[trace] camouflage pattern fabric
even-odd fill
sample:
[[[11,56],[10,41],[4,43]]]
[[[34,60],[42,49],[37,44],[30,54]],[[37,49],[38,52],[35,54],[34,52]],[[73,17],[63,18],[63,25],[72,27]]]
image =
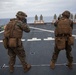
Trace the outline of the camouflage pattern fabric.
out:
[[[10,57],[9,65],[13,65],[14,66],[16,58],[16,54],[20,60],[22,65],[23,65],[23,68],[25,68],[26,64],[27,64],[25,60],[26,54],[25,56],[25,51],[23,47],[24,46],[19,46],[21,47],[13,48],[9,48],[8,50],[8,54]]]
[[[68,60],[68,62],[73,62],[73,58],[71,53],[72,49],[70,45],[69,46],[67,41],[66,43],[66,49],[65,47],[66,52],[66,56]],[[56,45],[54,48],[54,52],[52,57],[52,61],[55,62],[56,62],[58,57],[59,53],[61,50],[58,49]]]
[[[55,34],[55,37],[61,37],[59,38],[63,37],[66,38],[65,44],[65,48],[64,48],[66,51],[66,56],[68,60],[68,62],[72,63],[73,62],[73,58],[71,53],[72,49],[70,44],[69,43],[68,38],[72,36],[72,34],[66,35],[68,34],[64,35],[66,34]],[[69,18],[70,16],[70,12],[69,11],[65,11],[62,13],[62,17],[54,23],[54,25],[57,29],[58,23],[61,19],[65,19],[69,20],[69,25],[73,30],[73,20],[72,22]],[[54,52],[52,58],[52,62],[56,63],[55,62],[57,61],[58,55],[61,50],[59,49],[58,48],[55,42]],[[55,40],[56,40],[56,39],[55,38]],[[73,42],[73,39],[72,40]]]

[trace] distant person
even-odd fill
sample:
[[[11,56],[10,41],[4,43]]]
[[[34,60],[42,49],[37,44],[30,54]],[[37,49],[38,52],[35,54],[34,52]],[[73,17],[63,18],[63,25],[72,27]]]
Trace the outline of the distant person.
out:
[[[27,17],[27,16],[24,12],[20,11],[18,11],[16,15],[16,18],[10,19],[10,21],[6,26],[4,31],[4,35],[5,39],[7,39],[8,42],[7,43],[8,54],[10,58],[9,61],[9,66],[10,72],[13,72],[14,71],[14,67],[16,58],[16,54],[20,60],[24,70],[24,72],[30,71],[29,70],[31,67],[31,65],[26,63],[28,62],[25,61],[26,54],[25,56],[25,51],[23,47],[23,45],[21,39],[23,34],[23,30],[24,31],[28,33],[30,32],[30,30],[26,23],[25,17]]]
[[[66,51],[66,56],[68,60],[67,66],[71,69],[72,69],[72,65],[73,59],[71,52],[72,51],[71,44],[72,46],[74,42],[74,38],[72,36],[73,23],[74,22],[69,19],[70,15],[70,12],[69,11],[65,11],[62,13],[62,17],[60,18],[58,18],[60,19],[56,21],[54,25],[55,25],[56,29],[55,30],[55,44],[54,51],[51,61],[50,66],[53,70],[55,68],[55,64],[57,60],[58,56],[58,55],[60,51],[65,49]],[[62,57],[62,59],[63,59],[63,58]]]

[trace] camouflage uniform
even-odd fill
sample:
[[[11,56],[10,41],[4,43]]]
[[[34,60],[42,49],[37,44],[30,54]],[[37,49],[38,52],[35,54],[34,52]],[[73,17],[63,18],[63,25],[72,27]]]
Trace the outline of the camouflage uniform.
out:
[[[68,60],[68,65],[66,65],[70,68],[72,68],[73,57],[72,56],[71,52],[72,50],[71,45],[68,45],[68,40],[66,40],[66,47],[65,48],[66,52],[66,56]],[[58,55],[61,50],[58,49],[56,45],[55,44],[54,51],[50,65],[50,66],[53,70],[55,68],[55,64],[57,60],[58,56]],[[69,19],[70,13],[69,11],[65,11],[65,13],[64,11],[61,18],[65,18]],[[70,25],[72,28],[73,30],[73,23],[70,19]],[[57,20],[54,25],[56,28],[59,20]],[[61,36],[55,35],[55,37],[63,37]],[[66,37],[66,36],[65,35],[65,37]]]
[[[27,62],[25,60],[26,54],[25,56],[25,51],[23,47],[21,39],[22,37],[23,31],[28,32],[26,33],[30,32],[30,30],[28,26],[27,27],[26,23],[23,23],[24,18],[25,20],[26,14],[24,12],[20,11],[19,11],[16,16],[18,17],[10,20],[11,21],[16,22],[15,25],[16,23],[15,28],[15,30],[13,32],[11,37],[16,38],[19,40],[19,39],[21,40],[17,42],[19,43],[20,41],[21,43],[22,44],[14,48],[8,47],[8,54],[10,58],[9,63],[10,72],[13,72],[14,70],[14,66],[16,58],[16,54],[17,55],[21,62],[23,66],[25,72],[29,70],[31,67],[31,65],[27,64]],[[8,25],[7,23],[5,30],[6,32],[9,28],[10,29],[9,23]],[[5,33],[5,32],[4,31],[4,33]],[[10,40],[10,37],[9,38]]]

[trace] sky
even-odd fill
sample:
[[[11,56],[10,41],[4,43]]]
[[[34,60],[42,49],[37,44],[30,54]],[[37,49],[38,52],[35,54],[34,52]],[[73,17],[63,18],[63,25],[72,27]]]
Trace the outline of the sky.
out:
[[[39,17],[42,13],[43,16],[53,16],[55,14],[59,15],[60,14],[64,11],[67,10],[69,10],[71,13],[76,14],[76,0],[0,0],[0,18],[14,18],[16,14],[18,11],[22,11],[26,13],[28,16],[29,17],[33,17],[37,14]]]

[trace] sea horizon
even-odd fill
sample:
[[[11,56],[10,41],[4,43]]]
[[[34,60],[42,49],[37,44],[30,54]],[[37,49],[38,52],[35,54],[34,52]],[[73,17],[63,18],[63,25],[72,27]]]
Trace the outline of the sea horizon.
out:
[[[3,25],[7,24],[10,20],[12,18],[0,18],[0,26]],[[53,16],[46,16],[48,17],[43,17],[43,21],[46,23],[47,22],[52,22],[53,20]],[[35,17],[27,17],[27,23],[34,23],[35,19]],[[38,22],[40,20],[39,16],[38,18]]]

